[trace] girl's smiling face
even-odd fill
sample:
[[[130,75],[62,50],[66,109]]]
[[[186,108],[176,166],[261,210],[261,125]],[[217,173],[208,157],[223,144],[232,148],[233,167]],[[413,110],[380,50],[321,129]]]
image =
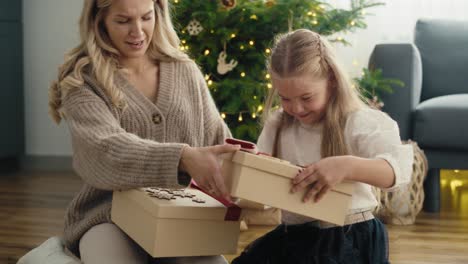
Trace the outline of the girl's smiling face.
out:
[[[328,88],[329,82],[327,78],[322,78],[320,79],[309,76],[298,76],[300,77],[288,78],[272,78],[272,84],[277,90],[284,111],[304,124],[313,124],[320,121],[323,117],[325,115],[326,107],[330,97]]]

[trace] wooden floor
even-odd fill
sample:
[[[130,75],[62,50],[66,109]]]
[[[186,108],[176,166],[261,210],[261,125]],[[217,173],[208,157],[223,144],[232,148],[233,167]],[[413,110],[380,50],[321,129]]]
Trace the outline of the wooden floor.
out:
[[[76,191],[80,188],[81,182],[78,177],[70,173],[21,173],[19,174],[0,174],[0,264],[16,263],[18,258],[51,236],[60,235],[63,227],[63,220],[64,210]],[[455,203],[458,203],[463,210],[452,207],[453,203],[444,198],[443,211],[439,214],[420,214],[415,225],[409,226],[389,226],[391,258],[392,263],[405,263],[409,264],[424,263],[468,263],[468,204],[468,191],[465,187],[464,193],[457,195]],[[273,227],[254,226],[240,234],[239,251],[251,241],[268,231]],[[236,256],[225,256],[230,260]]]

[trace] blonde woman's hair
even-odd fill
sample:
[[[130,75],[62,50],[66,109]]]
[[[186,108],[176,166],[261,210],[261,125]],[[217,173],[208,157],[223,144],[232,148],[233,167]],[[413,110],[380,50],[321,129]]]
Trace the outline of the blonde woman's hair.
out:
[[[366,107],[357,88],[352,85],[351,81],[342,66],[340,65],[332,47],[329,42],[318,34],[309,30],[304,29],[300,29],[277,37],[270,57],[267,62],[268,70],[273,78],[277,78],[281,79],[302,77],[307,75],[316,78],[328,78],[328,87],[330,95],[323,120],[323,129],[321,147],[321,154],[323,158],[325,157],[349,154],[344,139],[344,131],[347,115],[351,112]],[[274,86],[270,91],[266,100],[263,118],[264,122],[270,116],[274,102],[278,97],[276,88]],[[285,125],[294,118],[283,111],[280,118],[280,125],[278,129]],[[274,140],[278,141],[278,137]]]
[[[114,82],[115,72],[120,68],[118,60],[120,53],[112,44],[104,26],[104,20],[113,1],[114,0],[85,0],[79,23],[81,43],[67,54],[65,61],[59,68],[58,79],[52,83],[49,89],[49,113],[55,122],[59,124],[64,115],[61,111],[62,101],[69,91],[84,85],[83,73],[90,74],[98,83],[102,88],[104,92],[110,99],[113,105],[121,109],[125,107],[125,103],[123,99],[123,95],[121,91]],[[153,0],[155,13],[155,27],[152,40],[148,49],[147,53],[151,59],[155,61],[160,60],[164,61],[177,60],[188,60],[188,56],[179,49],[180,40],[175,31],[171,20],[169,6],[167,0]]]

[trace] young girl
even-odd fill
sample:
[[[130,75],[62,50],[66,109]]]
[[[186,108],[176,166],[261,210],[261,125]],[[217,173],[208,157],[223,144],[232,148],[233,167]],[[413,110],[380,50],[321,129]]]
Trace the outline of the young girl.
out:
[[[344,227],[337,226],[302,216],[283,210],[282,219],[283,223],[274,230],[252,243],[233,263],[371,263],[388,263],[388,238],[384,225],[372,215],[371,211],[378,204],[371,190],[371,185],[386,190],[397,188],[409,181],[412,170],[412,148],[401,144],[398,126],[392,119],[383,112],[371,109],[365,105],[338,62],[329,43],[317,33],[302,29],[279,37],[273,50],[268,64],[273,86],[267,99],[265,110],[265,124],[258,141],[259,150],[304,167],[291,182],[291,192],[305,192],[303,203],[318,202],[333,187],[344,180],[355,182],[355,189]],[[282,107],[270,115],[273,102],[278,95]]]

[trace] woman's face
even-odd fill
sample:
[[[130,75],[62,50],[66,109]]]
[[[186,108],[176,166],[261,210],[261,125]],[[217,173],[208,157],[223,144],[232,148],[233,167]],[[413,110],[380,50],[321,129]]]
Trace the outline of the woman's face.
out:
[[[272,78],[273,85],[277,90],[281,100],[281,104],[285,112],[292,116],[304,124],[312,124],[320,121],[324,116],[329,99],[328,78],[319,79],[308,76],[302,76],[302,77],[278,79],[279,78]]]
[[[154,4],[153,0],[114,0],[112,4],[109,8],[108,14],[105,18],[104,23],[110,39],[113,45],[120,53],[123,59],[130,59],[142,57],[144,56],[151,42],[153,36],[155,25],[155,17]]]

